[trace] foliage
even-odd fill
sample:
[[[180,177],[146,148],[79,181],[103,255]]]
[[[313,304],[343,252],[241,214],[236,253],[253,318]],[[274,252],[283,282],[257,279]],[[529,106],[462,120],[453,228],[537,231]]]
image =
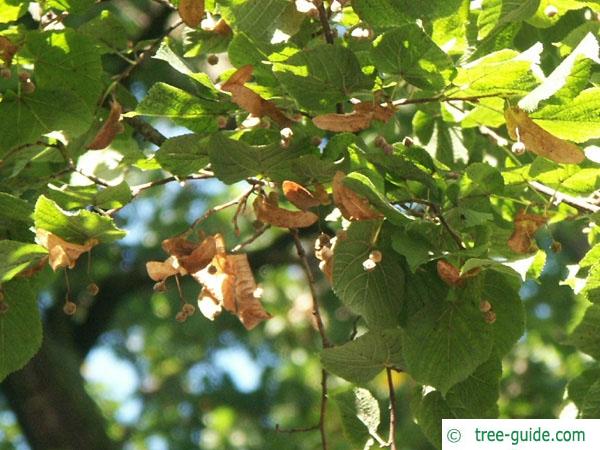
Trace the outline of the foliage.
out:
[[[600,416],[600,374],[597,364],[600,335],[599,153],[600,91],[598,72],[599,2],[468,0],[422,2],[357,0],[348,1],[226,0],[159,2],[165,16],[178,18],[155,37],[133,36],[128,15],[109,2],[50,1],[35,3],[0,0],[0,331],[0,380],[25,365],[41,346],[40,310],[34,303],[53,279],[47,267],[66,273],[64,291],[64,312],[82,321],[68,273],[85,265],[81,257],[127,247],[124,238],[136,206],[173,181],[188,184],[218,181],[230,198],[159,231],[167,260],[149,262],[148,273],[155,283],[154,306],[177,294],[182,303],[172,327],[202,324],[188,298],[198,296],[198,308],[206,318],[224,323],[249,342],[288,313],[273,297],[286,279],[251,270],[255,250],[276,248],[272,241],[288,235],[306,279],[304,291],[321,349],[320,407],[312,404],[323,446],[368,448],[376,444],[403,447],[394,393],[400,389],[410,400],[410,414],[432,446],[441,447],[441,418],[495,417],[520,415],[501,389],[502,366],[518,358],[512,349],[525,332],[561,349],[563,360],[578,350],[595,359],[572,370],[567,391],[581,418]],[[549,335],[523,298],[553,282],[573,319],[568,336]],[[544,257],[573,267],[569,280],[542,269]],[[383,413],[378,375],[384,372],[391,413]],[[246,336],[222,311],[235,315],[249,331]],[[526,282],[511,267],[530,265]],[[93,302],[99,287],[91,281],[86,302]],[[332,409],[327,408],[328,379],[333,381]],[[380,437],[384,419],[391,422],[390,436]],[[315,255],[304,253],[306,244],[315,245]],[[166,139],[158,130],[177,130]],[[323,275],[316,278],[317,259]]]

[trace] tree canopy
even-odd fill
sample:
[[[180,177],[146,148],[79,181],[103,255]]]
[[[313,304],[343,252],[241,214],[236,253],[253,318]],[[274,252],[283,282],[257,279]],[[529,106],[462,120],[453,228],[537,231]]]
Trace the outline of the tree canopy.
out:
[[[599,418],[600,397],[600,165],[600,1],[569,0],[432,0],[424,3],[401,0],[60,0],[30,1],[0,0],[0,355],[1,407],[15,414],[0,422],[1,450],[28,444],[32,449],[189,448],[424,448],[441,448],[442,418],[555,417]],[[115,400],[86,375],[86,367],[105,350],[135,373],[127,400]]]

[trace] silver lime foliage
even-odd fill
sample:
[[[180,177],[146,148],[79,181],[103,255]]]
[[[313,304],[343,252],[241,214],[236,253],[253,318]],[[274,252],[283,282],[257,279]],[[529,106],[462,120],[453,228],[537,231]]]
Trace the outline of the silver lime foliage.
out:
[[[504,128],[503,107],[521,105],[536,123],[554,135],[587,146],[600,137],[597,26],[587,20],[583,8],[598,9],[597,2],[552,1],[557,11],[545,14],[546,2],[507,0],[466,1],[353,0],[329,18],[334,42],[326,43],[320,19],[297,11],[294,3],[282,0],[218,0],[205,2],[212,17],[223,17],[230,28],[217,37],[209,30],[185,30],[183,44],[171,38],[149,44],[157,52],[148,67],[161,67],[172,75],[148,85],[134,96],[130,84],[105,61],[116,53],[129,52],[121,13],[92,8],[93,2],[45,1],[46,10],[66,11],[78,20],[64,21],[64,29],[43,31],[15,22],[27,14],[27,4],[0,0],[0,34],[19,44],[12,64],[27,68],[35,92],[24,92],[15,76],[0,80],[0,280],[7,307],[0,314],[0,380],[27,362],[41,343],[41,326],[31,281],[17,275],[43,258],[47,252],[35,244],[31,227],[44,229],[74,244],[96,239],[102,244],[119,241],[124,235],[107,212],[136,200],[131,180],[188,177],[207,167],[226,185],[257,176],[275,182],[329,183],[339,169],[348,175],[343,184],[364,197],[385,219],[355,222],[339,234],[333,257],[333,291],[350,312],[362,318],[358,338],[323,350],[320,358],[326,370],[365,388],[385,367],[401,370],[430,390],[416,395],[411,408],[426,437],[439,446],[439,421],[445,417],[495,417],[502,360],[525,331],[524,309],[518,294],[522,280],[501,263],[519,258],[507,249],[512,217],[523,207],[557,217],[597,223],[598,216],[566,204],[557,206],[532,188],[534,181],[573,196],[588,197],[599,187],[598,157],[576,165],[561,165],[529,153],[512,155]],[[235,69],[251,63],[254,77],[245,85],[292,119],[290,139],[283,141],[278,127],[267,118],[246,122],[248,116],[212,78],[198,70],[207,50],[227,53]],[[567,341],[594,358],[600,358],[600,264],[597,244],[582,261],[578,277],[587,280],[580,297],[591,304]],[[366,389],[358,388],[334,396],[351,443],[360,446],[376,438],[380,420],[378,402]],[[326,133],[314,127],[310,118],[322,113],[350,112],[357,101],[395,104],[398,113],[387,123],[375,120],[365,133]],[[71,175],[93,137],[107,99],[115,98],[125,107],[125,130],[106,152],[98,152],[85,186]],[[593,367],[570,382],[568,393],[584,418],[600,416],[600,373]],[[143,153],[130,125],[141,119],[153,123],[167,122],[187,130],[167,140],[151,130],[135,128],[160,148],[149,157]],[[464,271],[479,271],[460,285],[449,286],[439,279],[434,264],[442,257]],[[488,324],[478,307],[485,298],[497,318]],[[362,265],[375,250],[382,259],[367,271]],[[391,144],[387,153],[373,144],[374,135]],[[109,183],[96,176],[110,160]],[[590,247],[598,243],[597,230],[587,234]],[[369,29],[362,37],[351,33],[356,28]],[[324,218],[332,207],[320,207]],[[138,43],[137,53],[149,43]],[[565,17],[574,24],[567,30]]]

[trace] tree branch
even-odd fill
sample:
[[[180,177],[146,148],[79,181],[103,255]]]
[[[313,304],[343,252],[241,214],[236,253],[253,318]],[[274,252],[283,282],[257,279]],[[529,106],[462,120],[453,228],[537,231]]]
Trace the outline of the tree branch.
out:
[[[600,211],[600,205],[581,198],[575,197],[561,192],[536,181],[531,181],[527,184],[538,192],[551,196],[554,200],[552,201],[557,205],[561,203],[564,203],[579,210],[595,213]]]

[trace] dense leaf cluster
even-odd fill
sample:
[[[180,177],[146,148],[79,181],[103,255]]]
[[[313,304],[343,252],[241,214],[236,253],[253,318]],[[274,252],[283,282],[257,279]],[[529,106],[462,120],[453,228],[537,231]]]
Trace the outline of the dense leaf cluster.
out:
[[[322,266],[338,299],[358,320],[359,331],[348,342],[323,340],[322,368],[356,385],[354,389],[333,395],[349,440],[360,448],[379,441],[380,405],[365,387],[381,370],[406,372],[417,386],[410,409],[430,441],[439,446],[441,418],[496,417],[503,358],[525,332],[525,311],[519,295],[523,279],[509,265],[539,252],[535,234],[566,220],[575,223],[589,245],[576,273],[584,286],[580,295],[591,304],[566,342],[596,359],[600,358],[600,249],[598,245],[600,104],[598,35],[600,7],[597,1],[446,0],[419,2],[399,0],[305,1],[271,0],[209,0],[179,7],[187,26],[203,3],[203,21],[190,28],[178,22],[157,39],[132,41],[116,6],[88,1],[48,1],[35,3],[0,0],[0,289],[0,380],[23,365],[38,351],[42,337],[40,314],[36,304],[35,278],[49,260],[54,270],[72,268],[81,254],[125,237],[118,225],[119,211],[148,189],[173,181],[214,177],[224,184],[247,183],[252,189],[235,203],[239,206],[281,190],[284,180],[332,196],[311,209],[319,217],[318,230],[336,240]],[[600,369],[595,365],[570,382],[568,393],[583,418],[600,416]],[[169,67],[173,77],[142,89],[128,79],[151,59]],[[166,140],[151,124],[166,123],[185,131]],[[258,217],[268,224],[284,226],[267,215]],[[301,236],[315,240],[316,225]],[[281,194],[279,207],[295,209]],[[250,208],[239,220],[254,221]],[[106,142],[106,149],[96,150],[92,142]]]

